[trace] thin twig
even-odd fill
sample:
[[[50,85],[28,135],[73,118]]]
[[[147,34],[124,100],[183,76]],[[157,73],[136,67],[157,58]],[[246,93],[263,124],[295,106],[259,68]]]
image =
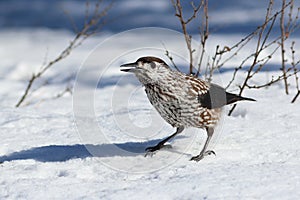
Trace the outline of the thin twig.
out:
[[[195,51],[192,47],[191,40],[192,42],[192,36],[188,33],[187,29],[187,25],[195,18],[196,18],[197,14],[202,6],[204,0],[201,0],[201,3],[196,7],[193,2],[191,4],[193,8],[193,13],[186,21],[184,18],[183,13],[183,9],[180,0],[171,0],[174,8],[175,10],[175,16],[178,17],[179,20],[181,25],[181,28],[183,32],[185,40],[189,55],[189,73],[192,74],[193,74],[193,54]]]
[[[249,34],[244,38],[236,44],[231,47],[219,52],[221,54],[231,51],[235,48],[237,48],[237,50],[229,57],[226,60],[219,64],[221,66],[220,67],[237,55],[239,51],[243,48],[258,34],[258,38],[261,37],[268,25],[267,33],[265,35],[263,40],[261,39],[257,41],[260,45],[258,45],[259,49],[259,55],[264,50],[269,48],[271,46],[278,43],[277,41],[282,38],[281,37],[277,37],[267,44],[267,40],[269,37],[279,14],[283,12],[284,9],[291,5],[291,2],[285,5],[285,7],[271,15],[272,8],[273,2],[274,1],[270,0],[269,5],[267,9],[266,15],[264,23],[256,28],[253,32]],[[251,58],[256,56],[258,52],[256,50],[254,53],[248,56],[243,60],[239,66],[235,68],[234,72],[231,79],[225,88],[227,89],[232,85],[239,70],[241,70],[246,62],[247,61]],[[274,48],[277,49],[277,47]]]
[[[207,66],[208,70],[207,69],[206,72],[207,74],[207,70],[209,73],[209,74],[207,78],[206,78],[208,82],[211,82],[212,81],[212,77],[214,72],[216,68],[215,66],[216,66],[215,62],[216,62],[218,56],[217,52],[219,51],[219,45],[216,46],[214,57],[213,55],[212,60],[212,62],[210,66]],[[221,56],[220,54],[219,56]]]
[[[283,10],[281,14],[280,21],[281,39],[281,44],[280,42],[281,50],[281,69],[283,74],[283,78],[285,89],[285,93],[288,94],[289,94],[288,85],[288,83],[286,75],[286,69],[285,48],[285,41],[288,36],[286,31],[284,19],[285,17],[285,11]],[[286,0],[282,0],[282,8],[284,8],[286,4]]]
[[[239,90],[239,95],[243,95],[242,94],[244,90],[248,85],[248,81],[253,77],[252,74],[252,72],[259,60],[258,58],[262,51],[273,27],[274,26],[269,27],[269,28],[266,35],[264,35],[264,31],[266,30],[269,20],[270,16],[271,16],[271,12],[273,5],[273,0],[270,0],[269,3],[265,17],[265,20],[258,34],[258,36],[256,48],[253,59],[252,64],[251,64],[249,69],[248,69],[246,77],[242,84],[239,86],[240,92]],[[230,110],[228,114],[229,115],[231,115],[234,110],[235,109],[237,104],[235,104]],[[274,20],[277,18],[275,16],[272,24],[274,24]]]
[[[165,49],[165,54],[169,59],[173,66],[177,71],[180,71],[176,64],[175,63],[172,56],[168,50],[167,49],[164,43],[163,42],[163,46]]]
[[[291,103],[294,103],[297,99],[300,94],[300,90],[298,90],[298,91],[294,98],[292,99]]]
[[[284,79],[285,78],[291,77],[292,76],[298,73],[300,71],[298,70],[295,72],[290,74],[286,74],[285,77],[283,74],[274,79],[274,77],[272,77],[271,81],[268,82],[264,84],[260,85],[248,85],[248,82],[246,85],[247,88],[252,89],[258,89],[266,87],[273,85],[273,84],[278,82]],[[291,71],[291,69],[288,69],[287,72]]]
[[[19,100],[16,105],[16,107],[19,107],[24,101],[27,97],[33,85],[34,81],[43,76],[43,74],[51,68],[51,67],[65,58],[70,55],[71,52],[76,48],[81,45],[83,41],[89,37],[97,32],[99,27],[103,27],[104,23],[102,19],[107,13],[110,8],[111,8],[112,4],[106,7],[100,12],[99,8],[101,0],[96,5],[94,13],[92,17],[87,21],[89,22],[84,22],[84,25],[82,29],[78,32],[77,33],[73,39],[69,44],[56,58],[49,62],[44,66],[41,67],[40,71],[32,75],[29,81],[23,94]]]
[[[300,61],[299,59],[296,63],[295,58],[295,54],[296,52],[294,47],[295,45],[295,41],[293,41],[291,47],[292,59],[292,63],[291,61],[292,68],[294,72],[295,81],[297,92],[295,96],[292,100],[291,103],[294,103],[297,99],[300,93],[299,78],[297,72],[297,66],[300,62]]]
[[[192,20],[196,18],[198,13],[200,9],[203,5],[203,2],[205,1],[202,0],[200,4],[197,6],[195,6],[193,1],[192,0],[191,5],[193,8],[193,12],[192,16],[188,19],[187,19],[185,23],[187,24],[191,22]]]
[[[198,66],[198,68],[195,76],[198,77],[201,71],[201,68],[205,52],[206,45],[207,39],[208,41],[209,31],[209,26],[208,9],[208,0],[202,0],[202,4],[204,1],[203,10],[203,14],[202,25],[200,30],[201,44],[201,51]]]

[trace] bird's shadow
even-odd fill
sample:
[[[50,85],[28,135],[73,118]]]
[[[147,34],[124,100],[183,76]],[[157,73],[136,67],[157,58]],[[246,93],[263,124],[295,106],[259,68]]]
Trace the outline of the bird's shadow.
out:
[[[145,153],[145,148],[156,144],[161,140],[152,140],[145,142],[129,142],[123,143],[101,144],[97,145],[89,144],[62,145],[53,145],[37,147],[12,153],[8,155],[0,156],[0,164],[7,161],[22,160],[31,159],[42,162],[62,162],[77,158],[98,157],[103,157],[126,156],[135,156],[140,155]]]

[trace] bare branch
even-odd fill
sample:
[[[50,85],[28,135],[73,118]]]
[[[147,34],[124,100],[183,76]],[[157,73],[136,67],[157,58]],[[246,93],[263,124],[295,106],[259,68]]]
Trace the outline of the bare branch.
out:
[[[167,49],[164,43],[163,44],[163,45],[165,49],[165,54],[169,59],[173,66],[177,71],[180,71],[176,64],[175,63],[173,59],[173,58],[170,53]]]
[[[258,89],[266,87],[278,82],[284,79],[285,78],[291,77],[292,76],[298,73],[299,71],[298,69],[296,72],[289,74],[284,75],[284,74],[281,75],[276,78],[272,77],[271,81],[268,82],[264,84],[260,85],[249,85],[247,82],[246,86],[247,88],[252,89]],[[291,68],[287,70],[287,72],[291,71]]]
[[[219,45],[217,45],[216,48],[214,56],[212,57],[212,61],[211,65],[207,65],[207,69],[205,75],[206,73],[206,78],[209,83],[210,81],[211,83],[212,79],[213,74],[217,67],[216,66],[218,65],[214,64],[219,61],[216,61],[218,56],[217,52],[219,51]],[[221,55],[219,55],[219,56],[221,60]],[[207,77],[207,75],[208,71],[209,73]]]
[[[295,49],[294,45],[295,47],[295,41],[293,41],[291,47],[292,59],[291,66],[292,64],[292,69],[294,72],[295,81],[297,92],[297,93],[293,99],[292,99],[291,103],[294,103],[297,99],[300,93],[299,78],[297,72],[297,66],[300,62],[300,61],[299,59],[296,63],[295,58],[295,53],[296,53]]]
[[[88,17],[84,19],[89,21],[84,21],[84,25],[81,30],[77,33],[73,39],[69,44],[56,58],[49,62],[44,66],[41,67],[40,71],[32,75],[23,94],[19,100],[16,105],[16,107],[19,107],[24,101],[28,95],[31,88],[35,80],[41,77],[47,71],[57,63],[65,58],[70,55],[71,52],[76,48],[81,45],[83,41],[89,37],[97,32],[99,28],[100,28],[104,25],[104,21],[102,19],[107,13],[110,8],[111,8],[112,4],[106,7],[101,11],[100,10],[100,5],[101,1],[100,1],[96,4],[95,8],[94,13],[89,20]]]
[[[200,73],[203,60],[205,52],[205,48],[207,40],[209,35],[209,31],[208,10],[208,0],[205,0],[201,2],[204,2],[203,9],[203,14],[202,25],[200,29],[201,45],[201,51],[198,66],[198,68],[195,76],[198,77]]]
[[[271,31],[273,26],[271,26],[268,30],[266,35],[264,35],[264,31],[266,30],[269,20],[271,13],[270,15],[273,5],[273,0],[270,0],[269,3],[265,17],[265,21],[262,26],[259,32],[258,31],[258,36],[256,48],[253,58],[252,64],[250,66],[247,72],[246,78],[245,79],[241,85],[239,87],[240,90],[239,95],[243,95],[242,94],[244,90],[248,85],[248,82],[253,76],[252,72],[259,61],[259,56],[263,50],[266,42],[269,37]],[[229,112],[229,115],[231,115],[233,111],[236,107],[236,103],[231,109]],[[274,20],[277,18],[275,16],[272,24],[274,24]]]
[[[298,71],[291,72],[291,68],[287,68],[286,63],[286,59],[284,43],[289,38],[290,34],[300,27],[298,20],[300,9],[299,7],[296,16],[294,13],[294,0],[282,0],[281,10],[273,11],[274,0],[270,0],[266,11],[263,23],[252,32],[247,35],[235,44],[231,46],[226,46],[222,47],[216,45],[214,56],[207,56],[208,60],[206,64],[205,73],[205,77],[210,81],[215,70],[220,68],[239,54],[242,50],[249,46],[250,42],[255,40],[255,50],[244,58],[239,65],[234,70],[232,77],[227,86],[226,89],[233,84],[239,71],[244,68],[245,64],[251,61],[249,67],[246,72],[245,78],[239,86],[239,95],[242,95],[245,89],[260,88],[266,87],[280,81],[285,80],[290,77],[296,75]],[[190,73],[193,73],[192,69],[195,58],[193,54],[194,50],[191,45],[191,36],[187,30],[187,24],[191,22],[201,13],[202,15],[202,23],[199,30],[200,36],[199,55],[196,59],[198,62],[197,70],[195,76],[199,76],[206,51],[206,43],[209,35],[208,4],[208,0],[201,0],[201,4],[196,7],[192,1],[191,3],[193,10],[189,18],[185,19],[183,15],[182,8],[180,0],[172,0],[173,5],[176,13],[175,16],[179,19],[189,55],[190,67]],[[279,50],[281,48],[282,66],[284,72],[276,78],[273,77],[272,80],[261,85],[249,85],[249,83],[265,67]],[[281,34],[274,37],[275,31],[277,31],[277,24],[279,23],[281,30]],[[229,115],[232,113],[236,106],[235,104],[230,111]],[[300,61],[295,61],[293,62],[299,64]],[[288,18],[284,17],[288,14]]]
[[[192,36],[188,33],[187,29],[187,25],[194,19],[196,18],[200,10],[204,4],[204,2],[207,0],[201,0],[201,1],[198,6],[195,6],[193,2],[191,4],[193,8],[193,13],[186,21],[184,18],[183,13],[183,9],[180,0],[171,0],[174,8],[175,10],[175,16],[179,19],[184,36],[185,40],[189,55],[189,73],[192,74],[193,74],[193,63],[194,59],[193,58],[193,54],[195,51],[196,50],[192,48],[191,40],[192,42]]]
[[[281,39],[281,44],[280,42],[281,50],[281,69],[283,74],[283,78],[285,89],[285,93],[288,94],[289,94],[288,85],[286,74],[286,69],[285,48],[285,39],[288,37],[286,33],[286,29],[284,20],[285,16],[285,12],[283,8],[283,10],[281,14],[280,21]],[[282,8],[286,7],[285,6],[286,4],[286,0],[282,0]]]
[[[294,73],[298,73],[298,71],[293,73],[287,73],[290,72],[290,67],[288,70],[285,66],[286,59],[285,58],[284,42],[295,29],[293,28],[286,28],[283,18],[285,14],[285,10],[290,6],[290,10],[292,7],[293,1],[288,2],[287,4],[285,0],[283,0],[281,10],[272,15],[271,11],[273,6],[273,0],[270,0],[268,9],[267,10],[265,18],[265,22],[258,33],[258,37],[256,49],[255,53],[251,57],[253,56],[253,61],[249,68],[247,72],[247,76],[243,82],[239,87],[240,90],[239,95],[241,95],[244,89],[247,88],[251,89],[255,88],[257,89],[269,86],[277,82],[282,80],[286,81],[288,77],[294,76]],[[275,53],[281,46],[282,64],[282,68],[284,68],[284,73],[276,78],[273,77],[271,81],[267,83],[260,85],[248,85],[249,80],[253,78],[255,74],[257,74],[269,61]],[[280,22],[281,28],[281,33],[280,37],[274,39],[269,42],[268,41],[270,37],[271,32],[274,28],[274,26],[276,19],[279,14],[281,14]],[[263,58],[259,58],[263,51],[273,45],[277,45],[270,54]],[[229,83],[228,87],[231,85],[236,75],[238,70],[242,68],[242,65],[235,70],[233,75],[233,79]],[[232,113],[236,106],[235,104],[230,111],[229,115]],[[249,57],[245,58],[248,59]],[[259,66],[256,68],[254,67]]]
[[[266,17],[264,23],[256,28],[255,30],[246,36],[238,42],[232,46],[230,47],[224,47],[220,52],[219,50],[218,54],[222,54],[226,53],[231,52],[235,49],[237,49],[237,50],[233,52],[230,56],[221,63],[220,62],[219,68],[221,67],[238,54],[241,50],[242,49],[257,35],[261,32],[262,29],[266,29],[265,28],[271,21],[271,24],[272,28],[269,28],[268,34],[270,34],[276,20],[276,19],[278,16],[282,11],[282,9],[271,16],[270,17],[270,12],[272,9],[268,7]],[[290,3],[286,5],[284,9],[286,9],[290,4]],[[265,39],[263,43],[267,43]],[[269,3],[269,6],[272,5],[272,3]],[[261,46],[262,48],[266,48],[262,45]]]
[[[188,19],[187,19],[185,23],[187,24],[191,22],[194,18],[196,18],[198,13],[200,9],[203,5],[204,0],[202,0],[198,6],[195,6],[193,1],[192,0],[191,5],[193,8],[193,12],[192,16]]]
[[[183,17],[183,11],[180,0],[176,0],[176,2],[173,1],[175,0],[172,0],[173,4],[174,7],[176,12],[175,16],[177,16],[181,24],[181,26],[185,39],[186,44],[189,54],[189,62],[190,64],[189,69],[189,73],[192,74],[193,72],[193,52],[194,52],[192,48],[191,42],[191,38],[192,36],[188,34],[187,29],[187,24]]]
[[[298,91],[294,98],[292,99],[291,103],[294,103],[297,99],[300,94],[300,90],[298,90]]]

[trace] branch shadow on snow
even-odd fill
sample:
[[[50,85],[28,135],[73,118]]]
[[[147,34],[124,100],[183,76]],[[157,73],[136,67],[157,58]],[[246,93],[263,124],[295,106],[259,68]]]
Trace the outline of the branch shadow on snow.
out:
[[[90,144],[60,145],[52,145],[39,147],[35,147],[30,149],[12,153],[8,155],[0,156],[0,164],[6,161],[23,160],[31,159],[42,162],[62,162],[78,158],[84,159],[90,157],[103,157],[126,156],[126,157],[133,156],[144,155],[146,147],[153,146],[161,140],[152,140],[145,142],[135,142],[104,144],[94,145]]]

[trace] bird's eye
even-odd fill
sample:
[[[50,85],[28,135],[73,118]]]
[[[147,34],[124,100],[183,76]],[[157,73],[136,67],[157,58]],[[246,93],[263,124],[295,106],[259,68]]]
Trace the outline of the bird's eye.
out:
[[[151,62],[150,65],[153,70],[156,66],[157,65],[153,62]]]

